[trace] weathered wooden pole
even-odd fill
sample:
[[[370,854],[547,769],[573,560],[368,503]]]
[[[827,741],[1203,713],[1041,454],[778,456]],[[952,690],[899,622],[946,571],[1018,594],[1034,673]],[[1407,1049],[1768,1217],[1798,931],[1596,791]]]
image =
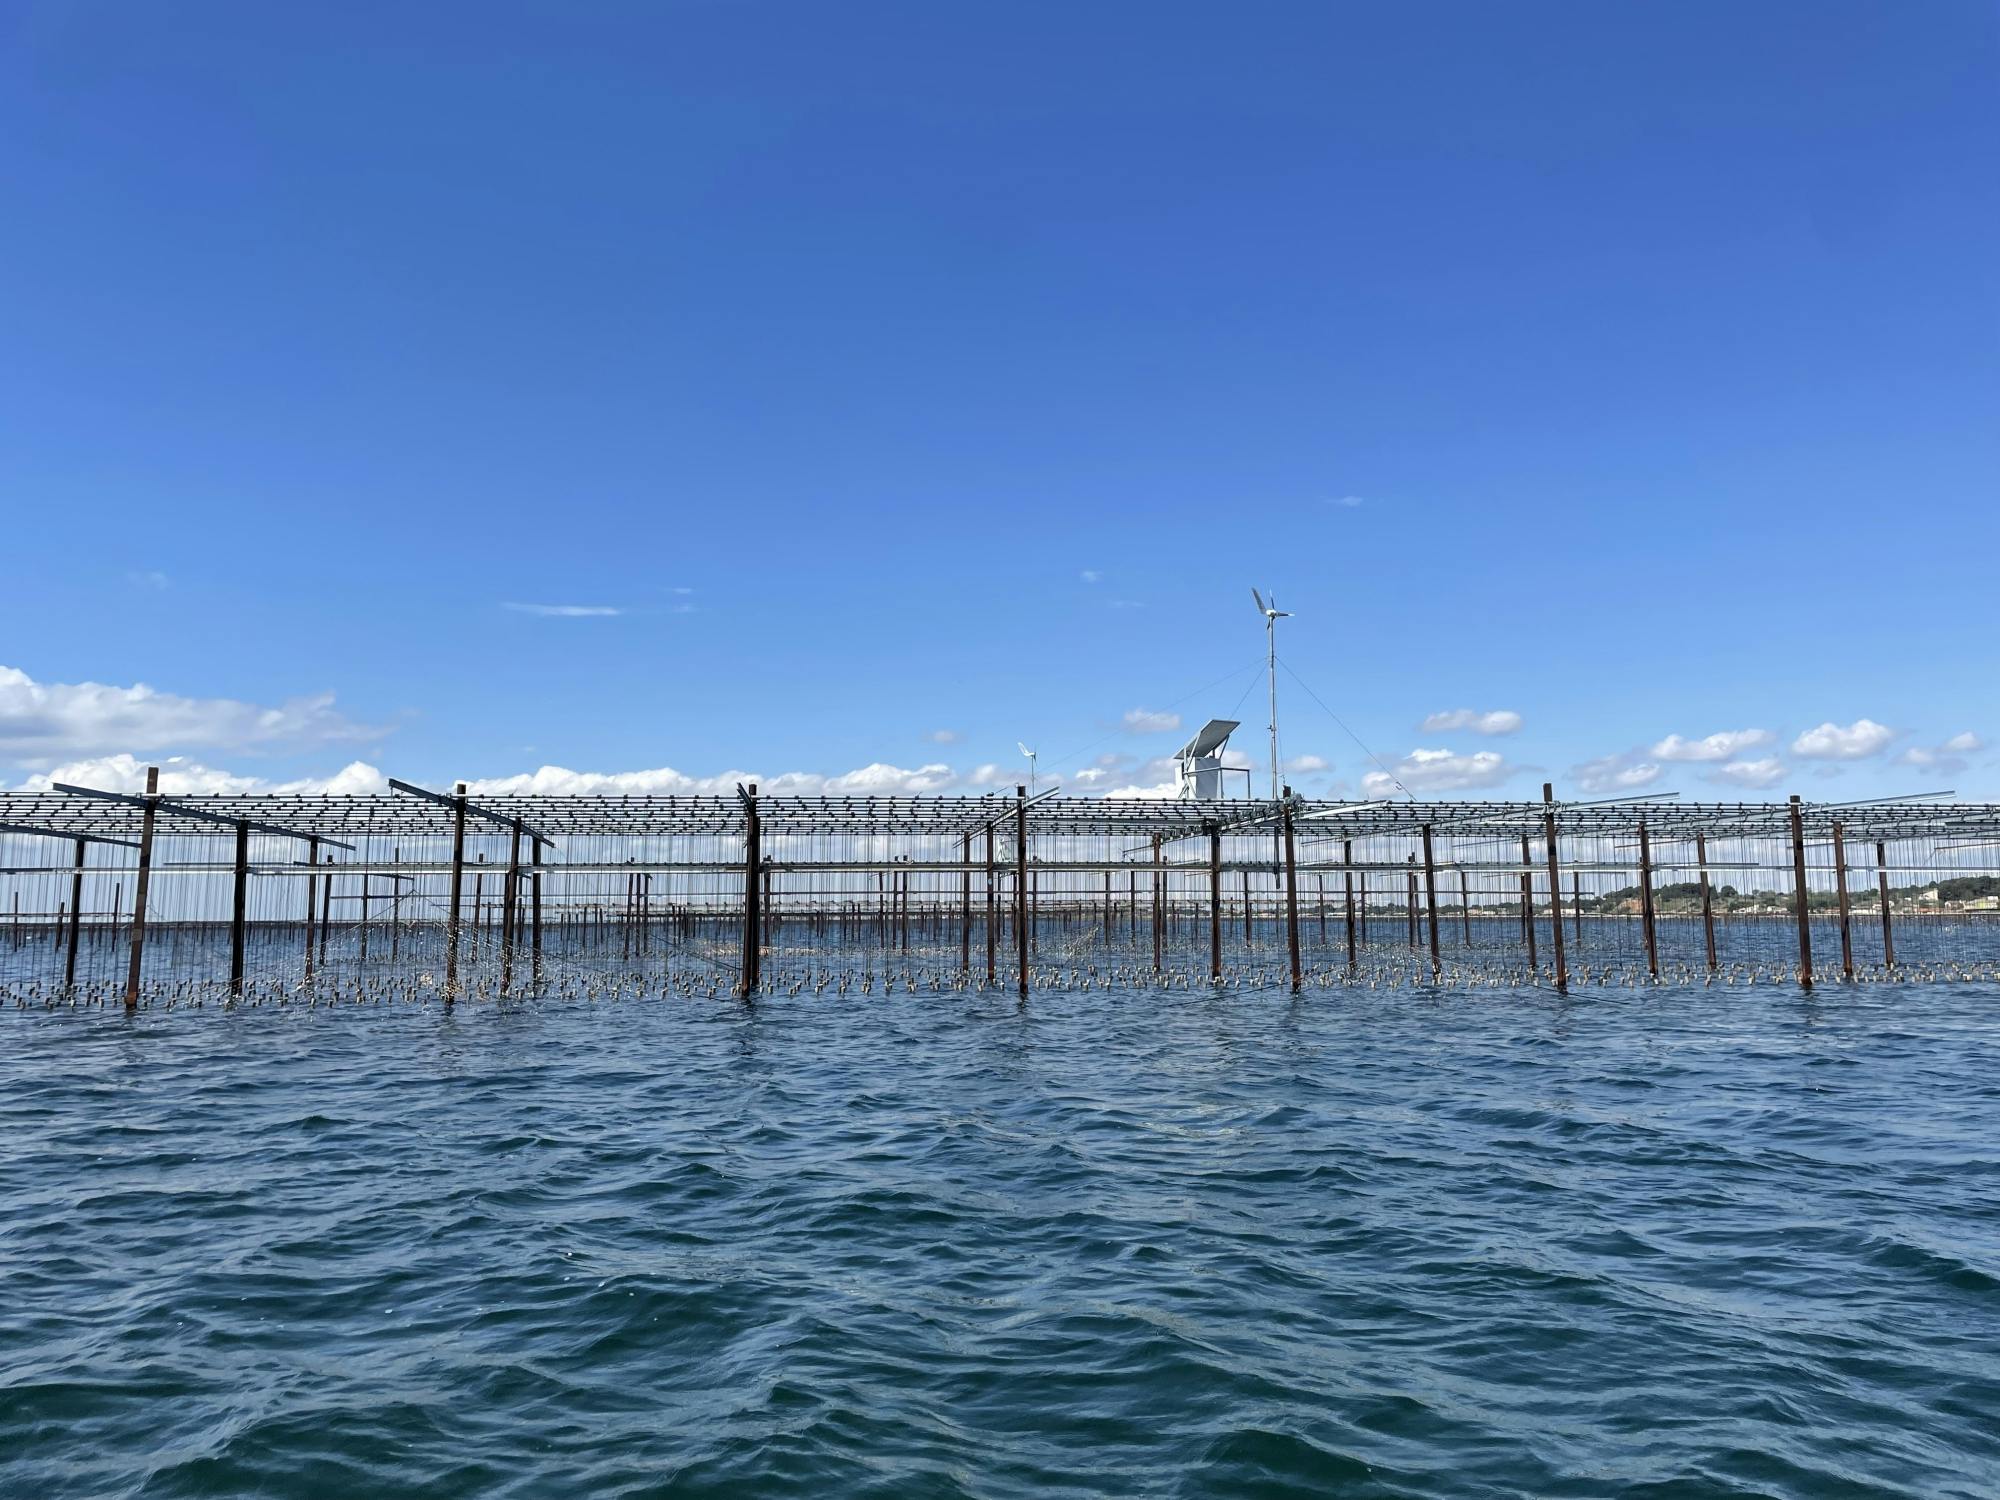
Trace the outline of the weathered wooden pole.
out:
[[[1890,891],[1886,866],[1885,841],[1877,840],[1875,847],[1878,871],[1878,896],[1882,929],[1885,967],[1893,969],[1896,963],[1893,944],[1890,907]]]
[[[1358,961],[1355,886],[1353,868],[1353,841],[1348,839],[1343,841],[1345,867],[1344,876],[1346,946],[1347,966],[1350,973],[1356,970]]]
[[[1795,881],[1795,908],[1798,933],[1799,957],[1798,978],[1803,989],[1811,990],[1813,983],[1811,940],[1809,917],[1807,873],[1801,798],[1795,794],[1789,798],[1789,812]]]
[[[1296,994],[1302,989],[1302,965],[1298,910],[1295,847],[1291,789],[1287,785],[1283,790],[1282,822],[1288,954],[1292,992]]]
[[[1420,828],[1424,869],[1429,949],[1433,983],[1441,979],[1441,959],[1432,826],[1427,823]]]
[[[532,837],[530,858],[533,869],[530,877],[531,923],[531,945],[535,980],[539,983],[542,951],[542,874],[540,869],[543,840],[538,835]]]
[[[1530,972],[1538,971],[1537,944],[1532,883],[1532,859],[1529,839],[1524,834],[1520,840],[1520,853],[1523,870],[1520,881],[1523,926]]]
[[[961,974],[969,974],[970,962],[970,937],[972,921],[971,882],[971,834],[962,835],[961,846]]]
[[[1241,884],[1243,896],[1244,936],[1246,950],[1254,946],[1254,929],[1252,917],[1252,903],[1251,872],[1246,868],[1241,872],[1242,876]]]
[[[447,1001],[455,998],[457,987],[467,808],[467,783],[457,782],[454,791],[453,839],[447,923],[444,995]]]
[[[1222,976],[1222,914],[1221,837],[1216,825],[1212,822],[1208,825],[1210,840],[1210,976],[1212,982],[1219,982]]]
[[[1718,956],[1713,914],[1712,885],[1707,865],[1706,837],[1704,833],[1696,833],[1696,845],[1707,968],[1712,974],[1718,967]]]
[[[124,1002],[128,1010],[137,1009],[142,973],[142,959],[158,798],[158,767],[148,767],[146,788],[130,936],[130,950]]]
[[[1469,884],[1466,870],[1461,866],[1458,872],[1461,898],[1461,914],[1462,944],[1469,949],[1472,945],[1472,932],[1470,924],[1470,909]]]
[[[1019,997],[1025,1000],[1029,992],[1029,965],[1031,940],[1028,927],[1029,915],[1029,890],[1026,810],[1026,786],[1018,786],[1015,813],[1017,841],[1015,911]]]
[[[231,995],[241,996],[243,989],[247,924],[248,849],[250,831],[248,821],[238,820],[235,827],[232,897],[230,986]]]
[[[523,832],[521,821],[517,818],[512,823],[509,862],[503,894],[502,971],[501,985],[503,992],[511,989],[514,945],[518,910],[518,893],[521,875],[521,847]]]
[[[1650,977],[1657,978],[1659,971],[1649,829],[1643,816],[1638,823],[1641,909],[1644,943]]]
[[[990,988],[997,984],[998,907],[994,825],[990,821],[985,830],[986,915],[985,926],[986,960],[986,985]]]
[[[1850,982],[1854,976],[1853,949],[1851,931],[1849,897],[1846,879],[1846,861],[1843,823],[1837,820],[1831,825],[1838,914],[1841,940],[1843,977]]]
[[[318,957],[320,966],[324,968],[331,925],[331,904],[334,886],[333,871],[328,867],[321,889],[321,898],[318,943]],[[333,863],[333,855],[327,855],[325,863],[330,867]]]
[[[1560,872],[1552,784],[1546,782],[1543,787],[1544,816],[1543,821],[1548,878],[1551,896],[1550,908],[1555,980],[1558,993],[1567,994],[1567,972],[1560,898]]]
[[[309,986],[313,977],[314,962],[315,924],[318,880],[319,840],[315,837],[308,839],[308,877],[306,890],[304,977]]]
[[[87,845],[87,839],[77,837],[75,844],[70,906],[68,914],[68,941],[65,959],[65,987],[73,990],[76,980],[77,954],[80,936],[80,920],[83,895]]]
[[[757,994],[761,981],[761,913],[759,908],[761,885],[761,834],[757,800],[757,783],[750,783],[744,796],[745,833],[744,883],[740,996],[747,999]]]
[[[1163,856],[1162,837],[1156,834],[1152,838],[1153,869],[1152,882],[1153,898],[1152,921],[1152,965],[1155,973],[1161,972],[1163,965],[1165,903],[1164,877],[1162,869]]]

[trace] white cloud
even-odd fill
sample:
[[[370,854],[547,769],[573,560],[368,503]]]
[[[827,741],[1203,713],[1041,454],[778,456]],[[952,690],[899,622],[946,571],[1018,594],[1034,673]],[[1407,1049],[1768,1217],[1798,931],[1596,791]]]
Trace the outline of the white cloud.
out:
[[[1787,768],[1775,757],[1762,757],[1748,760],[1734,760],[1716,767],[1708,773],[1708,779],[1715,782],[1757,789],[1769,788],[1784,779]]]
[[[1081,581],[1087,584],[1094,584],[1100,581],[1103,575],[1100,570],[1092,569],[1083,569],[1079,574]]]
[[[1687,739],[1677,734],[1670,734],[1650,748],[1650,755],[1666,761],[1710,763],[1730,760],[1746,751],[1770,744],[1776,738],[1771,731],[1759,727],[1730,731],[1721,731],[1696,739]]]
[[[388,778],[379,768],[357,760],[330,777],[278,781],[233,773],[176,757],[160,760],[159,790],[164,795],[285,794],[312,795],[350,795],[388,792]],[[145,792],[147,764],[128,752],[65,763],[21,782],[14,791],[45,791],[54,782],[134,794]]]
[[[1134,708],[1123,715],[1123,725],[1129,733],[1158,733],[1178,730],[1183,724],[1179,713]]]
[[[1663,773],[1663,767],[1656,763],[1640,760],[1634,752],[1602,757],[1573,767],[1570,774],[1581,790],[1592,793],[1615,793],[1639,790],[1656,782]]]
[[[621,607],[604,605],[560,604],[550,604],[507,602],[503,607],[508,610],[546,618],[567,618],[612,617],[621,615],[625,612]],[[682,613],[691,610],[692,606],[679,606]]]
[[[1523,719],[1519,713],[1509,710],[1475,711],[1467,707],[1430,714],[1419,727],[1421,733],[1465,731],[1486,735],[1502,735],[1514,733],[1522,727]]]
[[[1963,756],[1985,749],[1985,743],[1977,733],[1966,731],[1951,737],[1936,747],[1910,746],[1896,758],[1899,763],[1916,768],[1932,770],[1947,774],[1954,774],[1965,769],[1968,763]]]
[[[226,699],[196,699],[160,692],[141,683],[127,687],[85,682],[76,684],[38,683],[16,668],[0,667],[0,757],[28,765],[56,757],[193,748],[261,749],[281,744],[306,745],[365,740],[386,732],[356,724],[335,710],[332,692],[292,699],[273,707]]]
[[[1895,731],[1870,719],[1862,718],[1847,726],[1840,726],[1830,721],[1799,735],[1792,744],[1793,754],[1811,758],[1848,760],[1868,757],[1879,753],[1894,740]]]
[[[1169,800],[1178,796],[1178,784],[1173,779],[1161,782],[1148,784],[1131,784],[1106,791],[1104,795],[1108,798],[1132,798],[1150,800]]]
[[[1305,754],[1291,758],[1285,762],[1285,768],[1288,773],[1301,775],[1323,772],[1330,768],[1331,763],[1323,757],[1312,754]]]
[[[1393,776],[1377,769],[1363,776],[1363,789],[1370,797],[1392,796],[1398,789],[1398,782],[1412,792],[1455,790],[1496,786],[1514,772],[1499,753],[1484,750],[1467,755],[1448,750],[1417,748],[1395,765]]]
[[[940,728],[928,732],[925,737],[930,742],[942,745],[947,745],[956,743],[962,739],[962,734],[958,730],[947,728]]]
[[[476,795],[719,795],[732,793],[738,784],[758,783],[761,793],[778,796],[811,795],[881,796],[939,792],[951,788],[957,779],[949,766],[941,764],[904,768],[878,762],[836,776],[794,771],[768,777],[753,771],[731,770],[707,777],[690,776],[670,766],[623,772],[586,772],[558,766],[543,766],[534,772],[472,781],[469,789]]]
[[[1350,494],[1331,499],[1328,503],[1336,507],[1351,509],[1360,507],[1365,503],[1364,498],[1357,495]]]

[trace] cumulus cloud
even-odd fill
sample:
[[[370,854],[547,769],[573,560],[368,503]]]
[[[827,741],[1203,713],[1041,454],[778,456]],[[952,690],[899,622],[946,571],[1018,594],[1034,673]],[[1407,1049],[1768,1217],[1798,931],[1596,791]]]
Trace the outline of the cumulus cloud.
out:
[[[332,692],[296,698],[272,707],[228,699],[195,699],[158,691],[146,685],[118,686],[95,683],[38,683],[16,668],[0,667],[0,758],[31,765],[58,757],[201,748],[262,749],[280,745],[309,745],[373,739],[386,731],[356,724],[336,710]]]
[[[356,760],[332,776],[277,780],[237,774],[173,756],[158,762],[160,770],[159,789],[162,794],[183,796],[264,794],[351,795],[387,792],[389,779],[379,768]],[[68,762],[24,780],[13,791],[46,791],[55,782],[133,794],[144,793],[147,764],[128,752]]]
[[[1936,747],[1910,746],[1896,758],[1899,763],[1916,768],[1932,770],[1947,774],[1954,774],[1965,769],[1968,763],[1964,757],[1985,748],[1985,742],[1975,732],[1967,731],[1951,737]]]
[[[1651,747],[1650,754],[1662,761],[1710,763],[1726,761],[1739,756],[1744,752],[1770,744],[1775,738],[1771,731],[1759,728],[1720,731],[1700,738],[1690,739],[1671,733]]]
[[[1662,776],[1664,768],[1657,763],[1641,759],[1635,751],[1603,757],[1572,767],[1569,774],[1581,790],[1592,793],[1616,793],[1640,790],[1655,783]]]
[[[1182,727],[1182,719],[1178,713],[1152,711],[1141,708],[1134,708],[1123,715],[1123,725],[1129,733],[1154,733],[1174,731]]]
[[[1860,759],[1878,754],[1894,740],[1895,731],[1870,719],[1862,718],[1847,726],[1841,726],[1829,721],[1798,736],[1792,744],[1792,753],[1808,758],[1842,760]]]
[[[731,795],[738,784],[758,783],[761,793],[778,796],[809,795],[887,796],[937,792],[949,789],[957,780],[950,766],[938,763],[910,769],[877,762],[836,776],[792,771],[769,777],[753,771],[730,770],[703,778],[668,767],[618,772],[578,771],[558,766],[544,766],[532,772],[473,781],[468,786],[473,795]]]
[[[605,605],[524,603],[519,602],[506,602],[503,607],[511,611],[547,618],[578,618],[619,616],[625,612],[621,607]]]
[[[1288,773],[1298,775],[1318,773],[1330,769],[1331,763],[1326,758],[1312,754],[1303,754],[1285,761],[1285,769]]]
[[[941,728],[929,731],[925,738],[931,742],[943,745],[955,744],[962,739],[962,734],[958,730],[947,728]]]
[[[1708,779],[1717,783],[1757,789],[1768,789],[1784,779],[1787,769],[1777,757],[1762,757],[1753,759],[1737,759],[1718,766],[1707,773]]]
[[[1419,727],[1420,732],[1428,733],[1466,731],[1486,735],[1502,735],[1514,733],[1522,727],[1523,719],[1519,713],[1509,710],[1476,711],[1467,707],[1430,714]]]
[[[1398,783],[1412,792],[1454,790],[1491,787],[1502,782],[1514,772],[1501,755],[1490,750],[1464,754],[1448,750],[1417,748],[1395,765],[1393,776],[1378,769],[1363,776],[1363,790],[1372,797],[1390,796],[1399,790]]]

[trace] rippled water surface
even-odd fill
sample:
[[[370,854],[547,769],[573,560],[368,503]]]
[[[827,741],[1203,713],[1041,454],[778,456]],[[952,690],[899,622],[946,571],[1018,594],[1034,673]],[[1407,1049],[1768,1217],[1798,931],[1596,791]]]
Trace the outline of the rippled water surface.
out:
[[[1995,1495],[2000,1470],[2000,990],[1940,985],[1798,992],[1662,991],[1559,1002],[1544,992],[1170,995],[966,996],[491,1006],[0,1015],[0,1484],[5,1496],[362,1495]]]

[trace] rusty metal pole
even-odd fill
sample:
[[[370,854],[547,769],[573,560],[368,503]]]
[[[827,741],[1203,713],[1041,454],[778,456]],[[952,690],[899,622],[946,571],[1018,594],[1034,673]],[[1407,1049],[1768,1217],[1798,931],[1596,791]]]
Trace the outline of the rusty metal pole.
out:
[[[80,936],[80,918],[83,895],[87,845],[87,839],[77,838],[75,842],[74,871],[72,877],[70,909],[68,915],[68,942],[65,960],[65,989],[74,989],[76,977],[77,953]]]
[[[1718,969],[1718,956],[1713,916],[1712,885],[1707,865],[1706,837],[1704,833],[1696,833],[1696,844],[1707,969],[1712,973]]]
[[[1885,841],[1877,840],[1875,847],[1878,871],[1878,894],[1883,940],[1885,968],[1894,969],[1896,962],[1894,953],[1890,907],[1890,891],[1886,866]]]
[[[453,999],[457,992],[465,845],[465,830],[467,807],[467,783],[457,782],[454,790],[453,839],[447,922],[444,995],[447,1001]],[[328,875],[329,890],[332,876]]]
[[[1560,872],[1552,784],[1546,782],[1543,787],[1544,816],[1543,820],[1548,879],[1551,896],[1550,906],[1555,982],[1559,994],[1567,994],[1567,975],[1560,896]]]
[[[1803,989],[1810,990],[1813,984],[1811,939],[1809,919],[1807,871],[1801,799],[1793,794],[1789,800],[1789,814],[1795,878],[1795,904],[1799,949],[1799,981]]]
[[[1841,943],[1843,977],[1850,982],[1854,976],[1854,968],[1849,899],[1846,877],[1846,861],[1843,824],[1838,820],[1832,823],[1833,852]]]
[[[1426,822],[1421,829],[1421,835],[1426,897],[1428,939],[1433,983],[1438,982],[1441,977],[1441,959],[1432,826]]]
[[[243,990],[247,925],[247,900],[249,825],[240,819],[235,826],[234,859],[232,893],[230,988],[232,995],[240,996]]]
[[[985,928],[986,956],[986,985],[990,988],[997,984],[997,965],[998,915],[994,825],[989,821],[985,830],[986,913]]]
[[[130,937],[130,952],[124,1002],[128,1010],[137,1009],[142,973],[142,959],[158,799],[158,767],[148,767],[146,782],[146,802],[143,814]]]
[[[1209,825],[1210,841],[1210,976],[1212,982],[1219,982],[1222,976],[1222,906],[1221,837],[1215,825],[1212,821]]]
[[[1285,886],[1287,938],[1292,993],[1298,993],[1302,987],[1302,968],[1297,891],[1295,848],[1291,790],[1288,786],[1283,789],[1282,828]]]
[[[1029,966],[1031,939],[1028,927],[1028,904],[1029,898],[1026,808],[1026,786],[1018,786],[1015,813],[1017,844],[1015,910],[1019,997],[1025,1000],[1029,992]]]
[[[1653,893],[1649,830],[1643,817],[1638,821],[1641,909],[1644,941],[1650,977],[1657,978],[1659,972],[1654,898]]]

